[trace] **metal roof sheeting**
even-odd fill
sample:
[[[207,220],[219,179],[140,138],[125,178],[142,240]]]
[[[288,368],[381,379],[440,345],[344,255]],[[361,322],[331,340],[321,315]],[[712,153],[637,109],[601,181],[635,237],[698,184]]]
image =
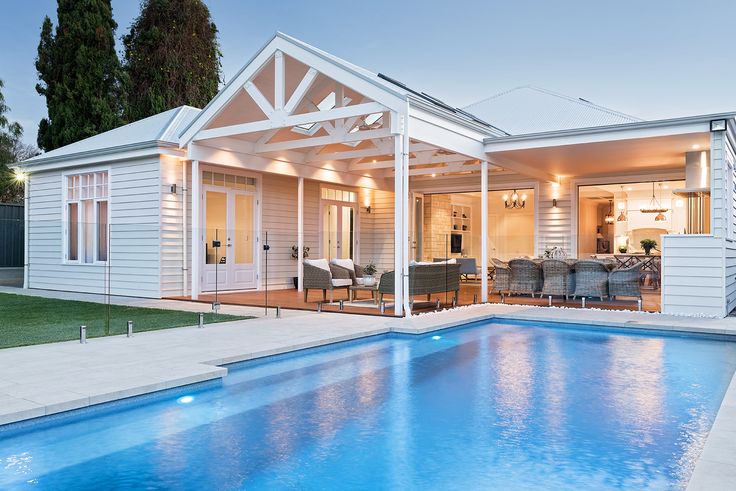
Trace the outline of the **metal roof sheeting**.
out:
[[[149,142],[160,142],[174,144],[178,144],[178,138],[180,130],[191,122],[201,109],[186,106],[181,106],[82,140],[39,155],[25,161],[26,164],[32,164],[37,161],[42,161],[106,149],[121,147]]]
[[[606,108],[583,99],[571,97],[533,86],[522,86],[511,89],[465,107],[465,110],[513,135],[621,124],[644,121],[639,118]]]

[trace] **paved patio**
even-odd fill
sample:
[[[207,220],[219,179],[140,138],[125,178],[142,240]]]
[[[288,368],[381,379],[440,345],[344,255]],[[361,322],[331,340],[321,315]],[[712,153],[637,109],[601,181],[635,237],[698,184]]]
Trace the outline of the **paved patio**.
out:
[[[626,311],[613,313],[589,309],[550,308],[518,305],[485,304],[414,316],[410,319],[283,310],[282,318],[263,317],[263,308],[223,306],[223,313],[259,315],[261,318],[208,325],[203,329],[190,327],[140,333],[129,339],[121,336],[92,339],[86,346],[74,341],[0,350],[0,424],[14,422],[226,376],[228,370],[220,365],[392,331],[420,334],[480,320],[500,319],[557,322],[594,326],[706,333],[736,336],[736,318],[717,319],[674,316]],[[724,489],[724,483],[736,482],[736,377],[733,378],[689,485],[689,490]],[[202,303],[110,297],[110,302],[129,305],[197,311],[202,310]],[[95,301],[106,300],[100,296],[30,290],[26,293],[39,296]],[[19,293],[17,289],[0,287],[2,292]]]

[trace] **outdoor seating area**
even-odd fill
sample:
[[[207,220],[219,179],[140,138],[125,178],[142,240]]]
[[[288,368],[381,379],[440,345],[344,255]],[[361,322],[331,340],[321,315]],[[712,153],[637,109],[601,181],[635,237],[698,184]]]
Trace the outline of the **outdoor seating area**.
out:
[[[625,267],[617,267],[617,262],[600,260],[550,259],[528,259],[524,258],[514,259],[506,263],[493,257],[494,277],[493,286],[491,290],[500,294],[515,295],[528,294],[533,298],[538,292],[540,297],[563,297],[567,301],[569,297],[576,298],[596,298],[602,301],[608,298],[614,300],[618,297],[630,297],[640,304],[642,297],[641,283],[645,278],[641,271],[641,263]]]

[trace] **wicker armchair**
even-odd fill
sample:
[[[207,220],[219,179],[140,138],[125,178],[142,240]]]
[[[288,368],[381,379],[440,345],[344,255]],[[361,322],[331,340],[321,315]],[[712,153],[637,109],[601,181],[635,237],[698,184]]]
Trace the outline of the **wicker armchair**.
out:
[[[409,266],[409,289],[408,296],[421,295],[427,295],[428,298],[433,293],[453,292],[457,300],[458,298],[460,283],[460,264],[434,263],[436,264],[418,264]],[[382,274],[380,278],[378,290],[379,294],[379,303],[382,301],[385,294],[393,295],[395,283],[395,272],[391,271]]]
[[[640,276],[641,264],[636,264],[626,268],[616,269],[609,274],[608,279],[609,295],[613,298],[623,296],[641,298],[640,281]]]
[[[353,285],[362,285],[364,273],[364,268],[361,266],[356,264],[350,259],[333,259],[330,263],[330,268],[336,267],[340,268],[344,270],[348,273]]]
[[[513,259],[508,263],[511,271],[510,290],[511,293],[529,293],[533,297],[536,292],[540,292],[542,288],[542,270],[540,265],[529,259]]]
[[[335,289],[344,288],[349,292],[349,287],[353,285],[353,280],[348,270],[339,266],[333,264],[329,264],[325,259],[318,260],[304,260],[303,269],[303,279],[304,301],[307,302],[309,289],[318,289],[323,291],[323,301],[327,301],[327,293],[329,290],[329,301],[333,302],[333,293]]]
[[[602,300],[608,296],[608,270],[605,264],[599,261],[589,260],[582,260],[575,263],[575,290],[572,298],[581,297],[598,297]]]
[[[508,264],[496,258],[491,259],[494,270],[494,275],[492,291],[498,291],[500,296],[504,291],[509,292],[510,287],[511,271]]]
[[[564,296],[566,300],[569,295],[574,294],[575,288],[575,281],[572,267],[566,261],[555,259],[550,259],[542,262],[542,267],[544,279],[543,281],[542,296]]]

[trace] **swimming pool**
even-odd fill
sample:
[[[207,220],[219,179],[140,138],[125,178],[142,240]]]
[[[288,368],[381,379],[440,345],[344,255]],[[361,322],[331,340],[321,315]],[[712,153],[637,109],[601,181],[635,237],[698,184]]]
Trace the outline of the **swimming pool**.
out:
[[[495,323],[475,325],[421,336],[386,335],[236,365],[222,384],[210,384],[125,404],[0,430],[0,489],[360,489],[643,489],[684,488],[736,367],[736,343],[714,339],[536,325]]]

